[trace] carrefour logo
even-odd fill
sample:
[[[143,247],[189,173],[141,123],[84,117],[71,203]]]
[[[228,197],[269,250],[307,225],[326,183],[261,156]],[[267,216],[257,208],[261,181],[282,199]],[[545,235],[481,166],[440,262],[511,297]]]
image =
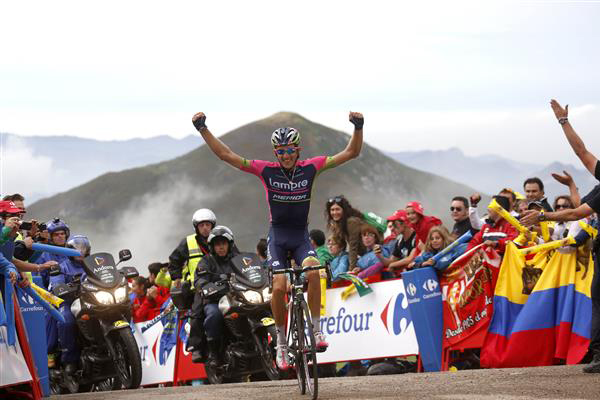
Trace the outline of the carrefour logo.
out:
[[[433,292],[439,286],[437,281],[434,281],[436,280],[429,278],[431,279],[429,279],[423,283],[423,289],[424,289],[429,292]]]
[[[413,283],[409,283],[407,286],[407,293],[412,297],[414,297],[416,295],[416,291],[417,291],[416,287]]]
[[[408,329],[412,320],[408,306],[408,302],[404,293],[399,293],[396,297],[392,296],[384,308],[380,316],[381,319],[386,329],[390,334],[399,335]],[[417,289],[412,285],[415,291]],[[408,285],[409,289],[410,285]]]

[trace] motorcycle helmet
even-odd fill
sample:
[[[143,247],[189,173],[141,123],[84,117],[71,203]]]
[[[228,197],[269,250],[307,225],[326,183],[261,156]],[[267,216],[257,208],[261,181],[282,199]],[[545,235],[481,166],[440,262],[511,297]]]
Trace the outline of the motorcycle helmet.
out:
[[[196,229],[197,225],[202,222],[207,221],[211,223],[213,228],[215,227],[217,220],[216,216],[212,210],[206,208],[202,208],[194,212],[192,219],[194,229]]]
[[[284,128],[278,128],[272,133],[271,140],[273,147],[284,146],[291,145],[298,146],[300,142],[300,134],[298,130],[289,126]]]
[[[211,231],[207,240],[209,247],[210,253],[214,255],[215,254],[214,249],[214,240],[217,238],[222,237],[226,239],[229,243],[229,252],[231,252],[233,248],[234,244],[234,237],[232,232],[229,228],[225,226],[220,225],[214,227]]]
[[[67,224],[58,218],[54,218],[54,219],[49,221],[46,223],[48,232],[51,235],[56,232],[62,230],[65,232],[67,241],[70,235],[70,230]]]
[[[69,239],[66,243],[66,247],[74,249],[79,251],[83,257],[89,256],[91,252],[91,245],[89,240],[86,236],[82,235],[75,235]]]

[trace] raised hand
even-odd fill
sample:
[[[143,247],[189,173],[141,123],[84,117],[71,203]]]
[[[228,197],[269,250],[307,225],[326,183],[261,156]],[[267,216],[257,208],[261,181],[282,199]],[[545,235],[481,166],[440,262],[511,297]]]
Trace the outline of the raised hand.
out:
[[[556,173],[551,174],[554,179],[560,183],[564,185],[568,186],[572,185],[574,181],[572,177],[568,172],[563,170],[564,176]]]
[[[568,106],[567,104],[564,108],[554,99],[552,99],[550,103],[553,111],[557,119],[563,118],[567,118],[568,116]]]
[[[204,113],[202,112],[198,112],[193,116],[192,120],[193,124],[199,132],[202,128],[206,128],[206,117]]]
[[[362,114],[363,113],[355,112],[350,112],[349,115],[349,120],[355,127],[355,129],[359,130],[363,128],[364,122],[364,118]]]

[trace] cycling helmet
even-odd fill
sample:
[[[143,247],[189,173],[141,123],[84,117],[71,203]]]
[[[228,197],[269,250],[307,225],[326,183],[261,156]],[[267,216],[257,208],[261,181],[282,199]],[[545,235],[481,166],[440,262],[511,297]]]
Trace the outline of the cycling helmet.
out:
[[[211,223],[213,228],[215,227],[217,219],[215,214],[211,210],[206,208],[202,208],[194,212],[192,219],[194,229],[196,229],[197,225],[202,222],[207,221]]]
[[[74,249],[79,251],[83,257],[89,256],[91,251],[91,245],[89,240],[86,236],[82,235],[75,235],[69,239],[66,243],[66,247]]]
[[[46,223],[48,232],[51,235],[56,232],[62,230],[65,232],[67,240],[69,238],[70,234],[70,230],[68,226],[65,222],[61,221],[60,218],[54,218],[53,220],[49,221]]]
[[[284,128],[279,128],[272,133],[271,140],[273,147],[292,145],[298,146],[300,142],[300,134],[298,130],[289,126]]]

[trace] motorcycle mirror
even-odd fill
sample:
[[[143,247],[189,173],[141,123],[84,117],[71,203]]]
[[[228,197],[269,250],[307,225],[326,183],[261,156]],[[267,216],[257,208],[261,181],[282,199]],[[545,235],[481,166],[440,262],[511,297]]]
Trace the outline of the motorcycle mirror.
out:
[[[119,251],[119,262],[127,261],[131,259],[132,257],[131,251],[128,249],[124,249]]]
[[[52,266],[50,270],[50,276],[57,276],[61,274],[61,271],[59,265],[54,265],[56,266]]]

